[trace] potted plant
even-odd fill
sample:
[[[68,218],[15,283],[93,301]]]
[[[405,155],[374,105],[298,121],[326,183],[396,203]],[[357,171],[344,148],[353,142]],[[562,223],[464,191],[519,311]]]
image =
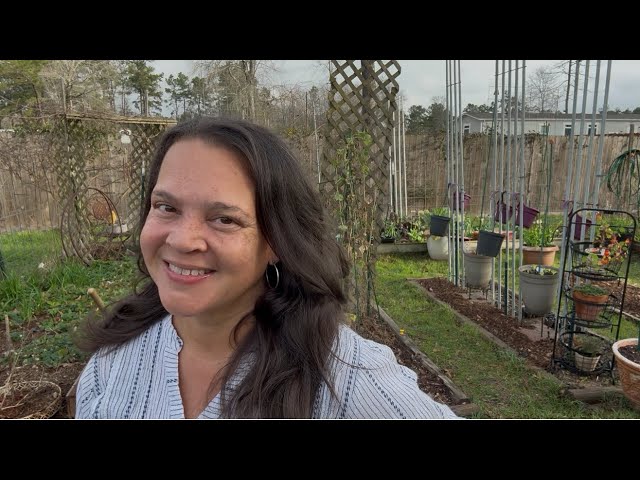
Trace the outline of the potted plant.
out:
[[[392,220],[388,219],[385,222],[384,227],[381,233],[381,243],[394,243],[395,239],[397,235],[397,228],[395,224]]]
[[[559,277],[559,271],[557,267],[535,264],[519,266],[520,285],[522,298],[524,303],[525,311],[530,314],[542,316],[552,311],[554,304],[554,299]]]
[[[601,312],[604,310],[609,298],[609,292],[605,289],[597,285],[590,283],[583,283],[572,288],[572,297],[574,302],[575,314],[578,319],[589,321],[596,321]]]
[[[437,207],[432,210],[430,218],[430,234],[442,237],[448,235],[449,224],[450,220],[449,211],[447,207]]]
[[[640,410],[640,351],[638,347],[638,337],[619,340],[613,344],[612,348],[621,382],[623,393],[635,408]]]
[[[552,242],[558,227],[554,224],[548,223],[538,219],[530,228],[523,230],[522,234],[523,246],[523,265],[537,264],[544,265],[553,265],[555,260],[555,255],[560,248]]]
[[[574,362],[575,366],[579,371],[588,372],[594,371],[601,357],[608,345],[603,339],[595,335],[585,332],[573,333],[572,349],[574,354]]]

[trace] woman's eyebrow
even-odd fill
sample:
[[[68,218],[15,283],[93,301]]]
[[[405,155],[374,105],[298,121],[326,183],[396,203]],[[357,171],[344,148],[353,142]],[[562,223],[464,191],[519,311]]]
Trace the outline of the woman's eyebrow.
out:
[[[249,217],[248,213],[247,213],[238,206],[232,205],[219,201],[209,202],[205,203],[206,210],[215,210],[236,213]],[[152,190],[152,197],[167,201],[173,204],[180,204],[179,200],[175,196],[168,192],[163,190]]]

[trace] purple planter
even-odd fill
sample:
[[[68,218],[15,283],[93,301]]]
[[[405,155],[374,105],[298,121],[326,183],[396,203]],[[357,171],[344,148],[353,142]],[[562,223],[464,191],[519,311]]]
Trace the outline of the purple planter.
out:
[[[498,202],[496,206],[496,211],[494,215],[494,220],[504,223],[510,218],[514,207],[509,207],[509,212],[507,215],[507,208],[506,203]],[[523,205],[523,227],[528,228],[532,225],[539,212],[537,209]],[[519,225],[520,221],[520,209],[519,205],[516,205],[515,225]]]
[[[589,230],[592,224],[591,220],[583,218],[580,214],[576,214],[573,221],[575,225],[574,238],[576,240],[580,240],[581,231],[583,224],[586,225],[585,231],[585,239],[589,236],[590,231]],[[584,222],[586,220],[586,224]]]
[[[464,196],[464,210],[466,211],[469,209],[470,205],[470,199],[471,199],[470,195],[469,195],[465,193]],[[453,209],[456,210],[458,209],[458,202],[456,201],[456,197],[455,192],[453,192],[451,197],[452,201]],[[461,192],[458,195],[461,199],[463,194]]]

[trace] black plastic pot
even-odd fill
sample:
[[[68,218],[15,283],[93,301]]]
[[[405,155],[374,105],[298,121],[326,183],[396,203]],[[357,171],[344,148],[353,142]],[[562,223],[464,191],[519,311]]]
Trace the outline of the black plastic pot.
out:
[[[480,230],[478,238],[477,249],[477,255],[492,257],[496,257],[499,253],[505,237],[503,234],[495,233],[490,231]]]
[[[448,233],[450,217],[446,217],[437,215],[432,215],[430,222],[430,231],[431,235],[440,236],[446,236]]]

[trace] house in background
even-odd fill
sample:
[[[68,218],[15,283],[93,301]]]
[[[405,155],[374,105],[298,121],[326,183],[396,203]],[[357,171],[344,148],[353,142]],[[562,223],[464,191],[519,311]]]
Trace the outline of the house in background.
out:
[[[534,113],[525,113],[524,132],[529,133],[547,134],[554,136],[569,136],[571,132],[572,114]],[[631,124],[635,125],[634,129],[637,133],[640,129],[640,114],[608,113],[606,119],[605,134],[622,134],[629,133]],[[486,133],[490,131],[493,120],[493,113],[466,113],[462,114],[463,133]],[[586,114],[583,135],[590,135],[591,114]],[[596,117],[594,134],[600,134],[601,120],[599,113]],[[576,136],[580,133],[580,126],[581,114],[577,113],[575,122]],[[505,113],[504,128],[506,133],[508,119]],[[519,118],[518,123],[518,132],[521,128],[521,123]],[[513,117],[510,129],[513,131]],[[500,126],[500,113],[497,120]]]

